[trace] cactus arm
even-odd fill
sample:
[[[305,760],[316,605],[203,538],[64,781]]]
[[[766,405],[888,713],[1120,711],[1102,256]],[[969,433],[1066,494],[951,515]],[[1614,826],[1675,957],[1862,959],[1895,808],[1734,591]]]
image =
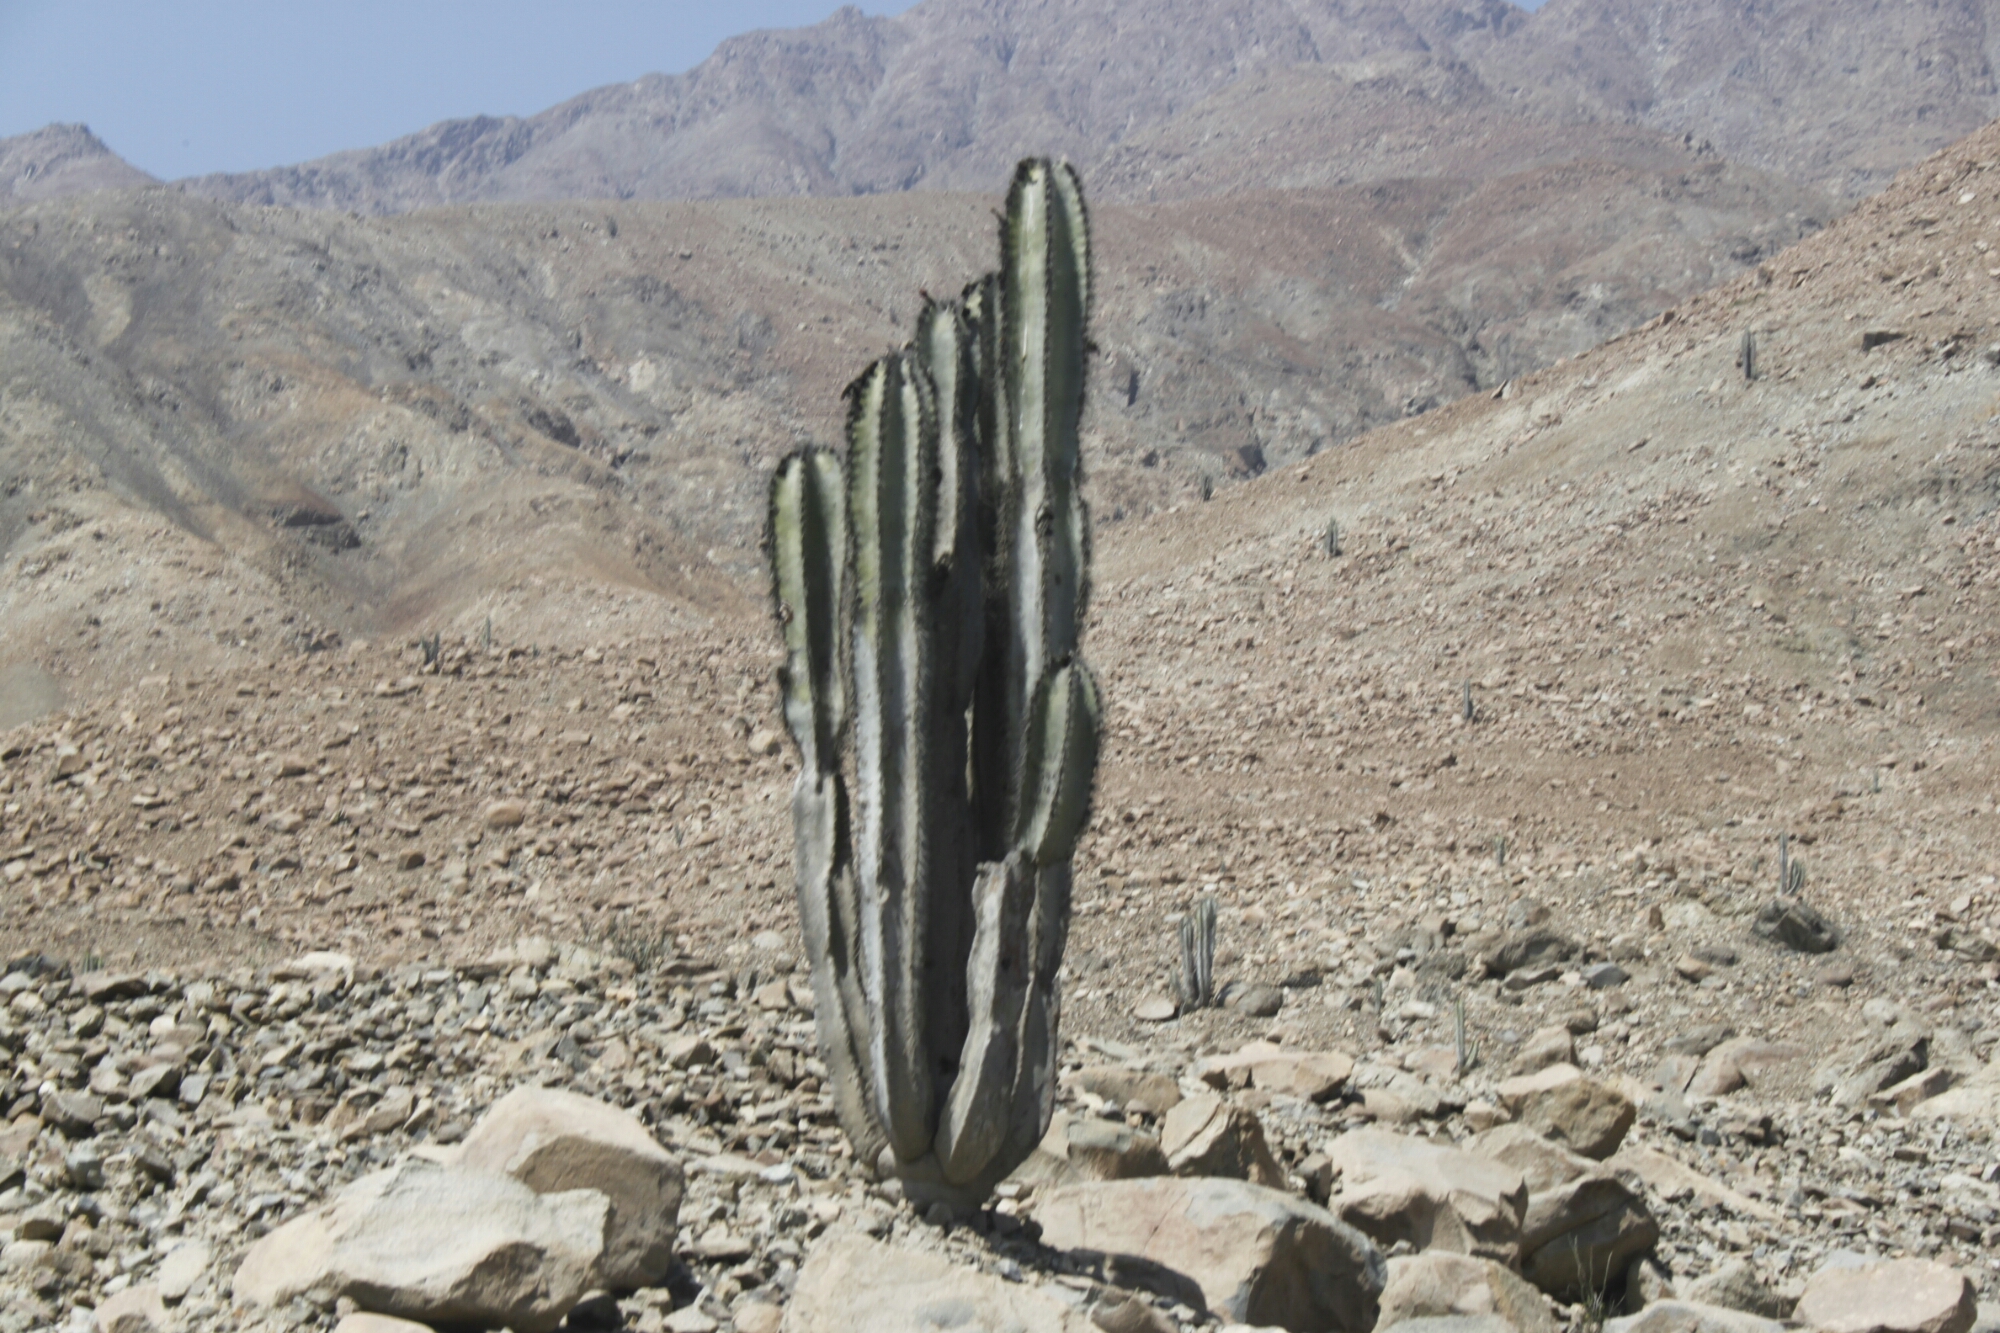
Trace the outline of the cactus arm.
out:
[[[1089,302],[1087,221],[1073,169],[1031,159],[1016,169],[1003,228],[1003,301],[999,355],[1017,491],[1010,506],[1007,592],[1012,626],[1008,666],[1008,731],[1016,740],[1010,772],[1017,778],[1025,775],[1025,743],[1033,692],[1046,670],[1075,652],[1083,607],[1087,516],[1079,491],[1079,424],[1083,403]],[[1009,800],[1017,830],[1025,794],[1016,786]]]
[[[849,556],[844,480],[840,458],[825,450],[802,450],[781,460],[772,482],[766,539],[773,570],[773,596],[786,654],[778,673],[784,718],[807,772],[831,772],[838,768],[838,742],[845,723],[845,694],[840,661],[839,623]]]
[[[1001,275],[992,271],[967,287],[961,300],[973,337],[978,403],[974,418],[979,467],[977,526],[982,560],[983,652],[977,675],[972,711],[970,785],[976,854],[980,862],[1000,861],[1008,853],[1012,829],[1008,821],[1008,792],[1015,756],[1008,724],[1011,654],[1007,647],[1012,631],[1008,552],[1017,487],[1014,479],[1000,350],[1003,297]]]
[[[957,1073],[968,1025],[965,968],[974,937],[972,889],[979,865],[968,792],[968,713],[979,672],[984,636],[978,514],[979,492],[977,439],[978,383],[975,333],[959,304],[927,301],[910,348],[934,388],[936,431],[923,464],[935,478],[936,510],[927,603],[933,686],[927,705],[924,786],[931,814],[924,828],[927,914],[925,949],[926,1028],[936,1088],[949,1088]]]
[[[1041,867],[1034,875],[1034,894],[1025,938],[1030,970],[1027,990],[1016,1032],[1017,1066],[1006,1140],[1000,1157],[1009,1171],[1027,1158],[1048,1128],[1054,1107],[1059,1040],[1060,998],[1059,971],[1066,942],[1071,903],[1072,871],[1067,861]]]
[[[820,1053],[828,1072],[828,1087],[840,1121],[863,1161],[873,1161],[886,1141],[872,1108],[865,1071],[871,1043],[866,1006],[861,992],[857,934],[858,917],[848,840],[848,820],[844,789],[838,772],[822,774],[806,767],[795,781],[792,806],[795,853],[795,879],[803,936],[809,959]]]
[[[1007,1141],[1018,1061],[1019,1027],[1030,984],[1031,961],[1028,950],[1034,872],[1019,855],[981,865],[973,896],[977,928],[966,971],[970,1020],[958,1071],[939,1124],[936,1151],[944,1179],[955,1185],[971,1185],[993,1162]]]
[[[933,796],[924,783],[933,647],[925,616],[935,522],[934,462],[926,459],[926,434],[934,456],[936,432],[934,390],[920,366],[898,353],[877,361],[849,390],[849,507],[856,557],[851,639],[859,816],[856,855],[861,912],[862,977],[873,1025],[870,1067],[875,1107],[898,1159],[914,1160],[930,1147],[935,1102],[930,1053],[925,1033],[926,829]]]
[[[1021,825],[1016,842],[1038,867],[1069,861],[1088,817],[1101,729],[1101,702],[1095,678],[1081,661],[1073,658],[1045,674],[1031,707],[1022,790]]]

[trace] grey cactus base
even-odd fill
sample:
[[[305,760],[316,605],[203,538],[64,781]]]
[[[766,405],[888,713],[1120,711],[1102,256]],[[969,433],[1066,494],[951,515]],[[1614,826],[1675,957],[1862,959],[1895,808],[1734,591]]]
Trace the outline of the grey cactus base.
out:
[[[974,1205],[1028,1156],[1047,1128],[1053,1107],[1060,999],[1056,982],[1070,913],[1071,855],[1088,816],[1100,735],[1099,687],[1076,651],[1087,594],[1088,516],[1080,494],[1078,427],[1083,404],[1090,284],[1088,225],[1079,183],[1069,165],[1031,158],[1016,169],[1001,230],[1002,269],[970,285],[958,302],[928,301],[909,345],[873,363],[847,390],[847,455],[805,449],[781,461],[772,484],[768,544],[786,660],[779,673],[784,717],[802,760],[793,795],[796,882],[821,1048],[839,1117],[859,1159],[900,1178],[913,1201]]]

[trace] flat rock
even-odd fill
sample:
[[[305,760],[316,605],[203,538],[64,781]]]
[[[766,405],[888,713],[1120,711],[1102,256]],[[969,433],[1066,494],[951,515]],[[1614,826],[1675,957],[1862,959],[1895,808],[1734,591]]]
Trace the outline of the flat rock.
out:
[[[1166,1075],[1146,1072],[1110,1065],[1085,1066],[1071,1078],[1078,1089],[1117,1104],[1121,1109],[1163,1116],[1184,1098],[1176,1081]]]
[[[186,1296],[207,1270],[213,1256],[212,1248],[207,1242],[196,1239],[177,1243],[164,1257],[157,1272],[156,1281],[162,1295],[166,1300],[177,1301]]]
[[[506,1325],[520,1333],[550,1333],[597,1280],[610,1202],[594,1189],[542,1196],[506,1175],[439,1165],[414,1158],[354,1181],[327,1204],[282,1226],[253,1244],[234,1277],[236,1299],[275,1308],[318,1287],[376,1311],[434,1324]]]
[[[681,1165],[660,1146],[643,1124],[628,1112],[568,1091],[521,1087],[497,1102],[468,1134],[457,1157],[460,1167],[506,1173],[543,1196],[578,1190],[596,1190],[610,1201],[601,1262],[601,1279],[614,1289],[656,1286],[669,1272],[684,1182]]]
[[[1386,1246],[1402,1240],[1418,1251],[1437,1249],[1510,1263],[1518,1256],[1522,1222],[1528,1206],[1528,1189],[1517,1169],[1459,1149],[1377,1129],[1361,1129],[1339,1136],[1325,1151],[1340,1175],[1341,1188],[1328,1205],[1338,1216]]]
[[[1375,1326],[1388,1271],[1382,1256],[1368,1238],[1326,1211],[1289,1194],[1238,1180],[1163,1178],[1071,1186],[1053,1192],[1035,1208],[1045,1245],[1105,1257],[1169,1279],[1176,1275],[1194,1284],[1196,1302],[1229,1321],[1294,1329],[1366,1333]]]
[[[1287,1179],[1270,1150],[1260,1122],[1254,1114],[1212,1093],[1185,1099],[1166,1114],[1159,1140],[1170,1168],[1176,1175],[1225,1177],[1249,1181],[1272,1188],[1283,1188]]]
[[[1322,1103],[1341,1092],[1355,1068],[1353,1058],[1340,1051],[1307,1052],[1282,1047],[1270,1041],[1256,1041],[1227,1056],[1206,1058],[1196,1064],[1196,1076],[1219,1091],[1253,1086],[1267,1091],[1283,1093]]]
[[[1388,1260],[1388,1282],[1381,1298],[1380,1329],[1410,1326],[1408,1321],[1475,1316],[1495,1316],[1513,1333],[1559,1333],[1560,1326],[1550,1313],[1543,1295],[1507,1267],[1491,1260],[1438,1251]]]
[[[845,1230],[835,1230],[813,1245],[782,1318],[785,1333],[825,1333],[829,1330],[867,1330],[871,1333],[934,1333],[942,1329],[962,1329],[969,1333],[1094,1333],[1086,1313],[1024,1283],[1013,1283],[954,1264],[936,1256],[897,1248]]]
[[[98,1333],[167,1333],[173,1326],[167,1313],[160,1290],[155,1284],[144,1284],[127,1288],[105,1299],[95,1310],[95,1323]]]
[[[1737,1310],[1691,1301],[1672,1299],[1653,1303],[1637,1314],[1608,1321],[1603,1325],[1603,1333],[1782,1333],[1786,1326],[1781,1322]]]
[[[1901,1259],[1851,1268],[1823,1268],[1809,1280],[1792,1317],[1820,1333],[1968,1333],[1977,1318],[1976,1292],[1970,1279],[1947,1265],[1924,1259]]]
[[[1700,1096],[1723,1096],[1748,1086],[1754,1089],[1767,1087],[1787,1068],[1798,1064],[1808,1053],[1805,1047],[1794,1043],[1768,1041],[1744,1036],[1723,1041],[1708,1051],[1685,1090]]]
[[[428,1325],[392,1316],[360,1312],[344,1316],[334,1328],[334,1333],[432,1333]]]
[[[1687,1284],[1684,1295],[1691,1301],[1748,1313],[1772,1320],[1783,1320],[1791,1315],[1795,1301],[1772,1289],[1761,1280],[1750,1263],[1740,1258],[1727,1260],[1711,1272]]]

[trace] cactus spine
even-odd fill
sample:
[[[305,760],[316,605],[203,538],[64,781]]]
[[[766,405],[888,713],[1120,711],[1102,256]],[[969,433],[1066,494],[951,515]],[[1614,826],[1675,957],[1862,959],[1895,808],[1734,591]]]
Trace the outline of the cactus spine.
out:
[[[1088,516],[1080,494],[1078,431],[1084,397],[1090,281],[1088,226],[1079,183],[1070,166],[1031,158],[1016,169],[1001,230],[1002,265],[953,302],[927,301],[910,344],[872,364],[847,390],[846,458],[815,448],[785,457],[773,477],[767,542],[785,661],[779,672],[783,714],[802,761],[793,794],[795,874],[822,1051],[839,1117],[860,1158],[902,1178],[910,1197],[964,1204],[979,1200],[1039,1142],[1052,1113],[1060,997],[1056,983],[1069,915],[1071,855],[1088,817],[1102,717],[1097,683],[1076,652],[1088,591]]]

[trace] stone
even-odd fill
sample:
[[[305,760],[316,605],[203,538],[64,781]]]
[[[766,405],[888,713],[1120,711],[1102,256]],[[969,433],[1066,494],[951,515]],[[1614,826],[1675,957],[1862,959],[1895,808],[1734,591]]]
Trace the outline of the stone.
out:
[[[1614,1171],[1545,1138],[1524,1125],[1511,1124],[1481,1134],[1469,1143],[1471,1151],[1519,1172],[1529,1193],[1521,1229],[1520,1252],[1522,1274],[1544,1291],[1563,1299],[1580,1299],[1585,1293],[1602,1291],[1634,1258],[1652,1249],[1660,1230],[1643,1201],[1637,1177]]]
[[[1948,1069],[1933,1067],[1919,1072],[1869,1097],[1868,1103],[1881,1109],[1893,1110],[1898,1116],[1910,1116],[1919,1104],[1945,1093],[1951,1086],[1954,1078]]]
[[[1542,1295],[1509,1268],[1491,1260],[1438,1251],[1388,1260],[1388,1282],[1381,1298],[1380,1330],[1407,1325],[1407,1321],[1455,1316],[1498,1316],[1513,1333],[1559,1333],[1560,1325],[1553,1318]]]
[[[334,1333],[432,1333],[428,1325],[391,1316],[361,1312],[357,1312],[343,1317],[334,1329]]]
[[[1169,1022],[1178,1016],[1178,1006],[1173,1000],[1162,996],[1153,996],[1142,1000],[1134,1006],[1134,1017],[1140,1021],[1154,1023]]]
[[[1502,1109],[1512,1116],[1518,1117],[1522,1108],[1530,1101],[1539,1098],[1563,1083],[1583,1078],[1582,1071],[1573,1065],[1564,1063],[1548,1066],[1533,1073],[1509,1078],[1496,1085],[1495,1095]]]
[[[2000,1062],[1981,1068],[1947,1091],[1919,1102],[1906,1113],[1916,1119],[1952,1118],[1970,1123],[2000,1123]]]
[[[163,1299],[176,1302],[184,1298],[205,1273],[213,1258],[212,1247],[205,1241],[194,1239],[177,1243],[163,1258],[155,1277]]]
[[[1814,1090],[1830,1092],[1834,1104],[1845,1110],[1859,1109],[1874,1095],[1928,1068],[1929,1035],[1912,1025],[1900,1023],[1875,1038],[1845,1048],[1813,1071]]]
[[[1685,1090],[1693,1095],[1710,1097],[1723,1096],[1748,1086],[1754,1088],[1769,1087],[1785,1068],[1804,1058],[1807,1048],[1796,1044],[1743,1037],[1724,1040],[1707,1051]]]
[[[1976,1290],[1966,1274],[1932,1260],[1909,1258],[1851,1267],[1825,1267],[1810,1277],[1791,1317],[1820,1333],[1968,1333],[1977,1318]]]
[[[929,1254],[905,1251],[843,1229],[832,1231],[815,1244],[800,1271],[781,1325],[785,1333],[824,1333],[828,1330],[867,1330],[871,1333],[934,1333],[938,1329],[1006,1330],[1010,1333],[1093,1333],[1086,1314],[1024,1283],[1012,1283]]]
[[[605,1195],[589,1189],[544,1196],[508,1176],[411,1159],[348,1184],[328,1203],[280,1227],[251,1245],[234,1277],[236,1299],[275,1309],[318,1287],[384,1313],[431,1323],[505,1325],[521,1333],[550,1333],[589,1289],[600,1284],[598,1273],[610,1205]]]
[[[1175,1175],[1229,1177],[1275,1188],[1284,1188],[1285,1174],[1271,1153],[1260,1122],[1252,1112],[1231,1105],[1213,1093],[1184,1099],[1165,1116],[1159,1142]]]
[[[1783,1217],[1776,1209],[1713,1180],[1659,1151],[1627,1144],[1606,1164],[1615,1172],[1636,1176],[1655,1194],[1667,1200],[1695,1199],[1704,1207],[1726,1209],[1736,1215],[1770,1223],[1779,1222]]]
[[[528,807],[524,801],[510,798],[493,801],[486,806],[482,817],[486,827],[497,831],[520,827],[525,821]]]
[[[1839,931],[1817,910],[1796,899],[1778,897],[1769,901],[1759,911],[1752,924],[1753,934],[1798,952],[1817,954],[1834,951],[1840,941]]]
[[[1712,1272],[1687,1284],[1685,1294],[1688,1300],[1777,1320],[1789,1319],[1795,1302],[1766,1285],[1749,1262],[1739,1257],[1726,1261]]]
[[[1093,1118],[1065,1118],[1059,1130],[1061,1153],[1069,1168],[1067,1176],[1082,1180],[1113,1180],[1168,1174],[1169,1166],[1158,1139],[1122,1123]]]
[[[1285,997],[1282,988],[1263,984],[1250,984],[1232,989],[1224,998],[1225,1006],[1251,1017],[1266,1018],[1275,1016],[1283,1006]]]
[[[1574,1035],[1566,1025],[1557,1024],[1542,1028],[1533,1033],[1522,1045],[1513,1062],[1512,1067],[1516,1075],[1529,1075],[1553,1066],[1572,1066],[1576,1058]]]
[[[1731,1309],[1689,1301],[1674,1299],[1651,1304],[1638,1314],[1606,1321],[1602,1327],[1603,1333],[1784,1333],[1785,1325],[1778,1321]]]
[[[82,1092],[58,1089],[44,1094],[41,1101],[40,1112],[42,1120],[69,1137],[81,1137],[94,1134],[96,1123],[104,1117],[104,1104],[98,1097]]]
[[[721,1326],[717,1320],[710,1316],[697,1305],[691,1304],[674,1311],[666,1317],[662,1326],[667,1333],[717,1333]]]
[[[1256,1041],[1227,1056],[1206,1058],[1195,1065],[1195,1075],[1218,1091],[1254,1086],[1267,1091],[1284,1093],[1315,1102],[1325,1102],[1342,1091],[1353,1071],[1354,1059],[1339,1051],[1309,1052],[1289,1049],[1268,1041]]]
[[[1163,1314],[1141,1295],[1124,1295],[1121,1300],[1118,1293],[1108,1290],[1091,1307],[1089,1314],[1091,1325],[1102,1333],[1179,1333],[1179,1324]]]
[[[732,1321],[735,1333],[779,1333],[783,1320],[783,1308],[766,1301],[751,1301],[735,1310]]]
[[[1162,1117],[1184,1098],[1177,1081],[1165,1075],[1132,1070],[1118,1066],[1086,1066],[1071,1077],[1071,1083],[1080,1090],[1115,1104],[1125,1110]]]
[[[520,1088],[498,1101],[466,1136],[457,1158],[459,1166],[506,1173],[543,1196],[590,1189],[607,1197],[609,1209],[603,1240],[602,1281],[616,1289],[656,1286],[669,1272],[684,1182],[682,1169],[633,1114],[572,1092],[546,1088]]]
[[[129,1287],[106,1298],[95,1310],[95,1325],[99,1333],[166,1333],[173,1327],[165,1307],[159,1288],[151,1283]]]
[[[1637,1106],[1627,1097],[1608,1085],[1587,1077],[1575,1077],[1538,1088],[1517,1098],[1509,1108],[1519,1123],[1588,1158],[1601,1161],[1615,1154],[1637,1117]]]
[[[1375,1326],[1387,1272],[1383,1257],[1367,1237],[1322,1209],[1286,1193],[1237,1180],[1161,1178],[1070,1186],[1050,1193],[1035,1209],[1044,1244],[1086,1256],[1106,1256],[1107,1274],[1127,1266],[1161,1280],[1178,1277],[1193,1284],[1196,1304],[1229,1321],[1294,1329],[1366,1333]]]
[[[1589,988],[1595,990],[1612,989],[1621,986],[1631,979],[1629,973],[1615,963],[1605,962],[1585,968],[1582,974],[1584,984]]]
[[[1567,961],[1577,956],[1578,944],[1544,923],[1511,930],[1479,955],[1489,976],[1503,977],[1522,969],[1543,967]]]
[[[1387,1247],[1401,1241],[1420,1251],[1438,1249],[1509,1263],[1517,1257],[1523,1220],[1529,1203],[1528,1189],[1517,1169],[1455,1148],[1378,1129],[1360,1129],[1337,1137],[1325,1150],[1340,1176],[1340,1191],[1329,1201],[1332,1212]]]

